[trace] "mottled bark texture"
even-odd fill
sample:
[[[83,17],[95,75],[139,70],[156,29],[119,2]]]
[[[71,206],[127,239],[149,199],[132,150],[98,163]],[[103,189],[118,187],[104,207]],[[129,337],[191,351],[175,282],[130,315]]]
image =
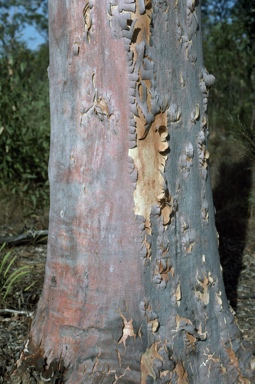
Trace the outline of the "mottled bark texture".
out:
[[[208,90],[215,80],[203,66],[201,42],[200,2],[193,0],[50,0],[49,6],[50,41],[51,143],[50,168],[51,203],[48,253],[44,288],[26,345],[19,362],[20,368],[32,366],[43,376],[60,375],[68,384],[153,383],[254,383],[254,362],[252,349],[242,341],[240,332],[226,298],[219,259],[212,198],[208,170],[207,138],[208,134],[207,115]]]

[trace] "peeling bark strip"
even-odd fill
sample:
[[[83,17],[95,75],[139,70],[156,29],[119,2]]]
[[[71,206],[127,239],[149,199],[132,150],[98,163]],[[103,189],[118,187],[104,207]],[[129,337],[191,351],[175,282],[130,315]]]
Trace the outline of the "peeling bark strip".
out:
[[[129,124],[129,155],[133,160],[134,167],[130,176],[135,188],[134,195],[135,206],[134,211],[136,215],[144,216],[146,232],[151,233],[150,215],[152,206],[157,204],[162,215],[164,225],[169,224],[171,215],[173,211],[173,200],[169,193],[164,177],[165,165],[169,148],[168,142],[169,138],[167,118],[167,100],[160,102],[155,82],[155,72],[153,60],[153,46],[151,46],[151,26],[153,7],[151,1],[138,0],[130,2],[122,2],[110,1],[109,13],[111,26],[115,35],[124,39],[127,53],[129,78],[131,86],[129,90],[130,115]],[[147,244],[144,257],[149,257],[149,248]]]
[[[87,42],[90,42],[90,35],[93,34],[94,30],[94,23],[92,10],[94,3],[93,5],[93,0],[86,0],[86,3],[83,9],[84,30],[84,37]]]
[[[50,169],[51,203],[47,262],[44,288],[26,345],[18,363],[17,376],[29,373],[38,380],[62,380],[68,384],[131,384],[168,383],[175,384],[254,383],[255,361],[252,348],[242,340],[240,331],[226,298],[218,252],[208,168],[207,139],[208,135],[207,114],[208,92],[215,79],[203,67],[199,2],[194,0],[83,0],[49,0],[50,43],[51,143]]]
[[[28,339],[19,359],[16,364],[19,372],[20,365],[23,369],[19,375],[19,379],[17,380],[13,377],[11,382],[17,384],[19,383],[24,384],[30,384],[31,382],[44,383],[42,382],[57,383],[62,383],[64,379],[64,375],[67,370],[62,359],[55,358],[48,364],[43,351],[40,347],[31,344],[31,341]]]

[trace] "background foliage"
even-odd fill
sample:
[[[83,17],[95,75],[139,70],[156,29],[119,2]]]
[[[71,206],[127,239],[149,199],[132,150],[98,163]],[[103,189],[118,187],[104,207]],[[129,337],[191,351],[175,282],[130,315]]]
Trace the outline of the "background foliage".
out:
[[[216,207],[216,225],[220,235],[220,252],[224,245],[224,239],[229,238],[235,245],[238,241],[245,244],[249,236],[254,239],[255,215],[255,87],[255,0],[202,0],[202,17],[204,61],[208,71],[216,76],[216,83],[210,91],[209,104],[209,119],[210,133],[209,148],[211,155],[211,177],[214,195],[214,203]]]
[[[48,203],[48,189],[47,172],[49,149],[49,103],[47,70],[49,57],[48,52],[47,25],[47,4],[46,0],[40,1],[13,0],[9,1],[0,1],[0,71],[1,75],[0,86],[0,178],[1,195],[9,198],[11,193],[19,199],[29,201],[34,208]],[[36,50],[29,49],[23,38],[23,30],[28,24],[33,25],[45,36],[45,42]]]
[[[255,59],[255,0],[240,0],[236,1],[222,0],[204,0],[202,4],[203,24],[203,34],[204,56],[205,66],[216,76],[216,84],[212,89],[210,95],[210,112],[209,119],[211,126],[211,130],[215,133],[229,133],[235,135],[239,129],[245,128],[254,142],[255,104],[255,83],[254,79]],[[248,137],[242,136],[249,147]]]

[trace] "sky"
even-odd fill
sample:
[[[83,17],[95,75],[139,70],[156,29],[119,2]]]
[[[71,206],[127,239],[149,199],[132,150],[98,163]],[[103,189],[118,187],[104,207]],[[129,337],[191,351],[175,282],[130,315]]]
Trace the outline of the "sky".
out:
[[[41,44],[45,42],[45,41],[44,37],[38,33],[38,32],[33,26],[29,25],[26,26],[23,31],[23,36],[22,40],[26,41],[27,44],[29,49],[36,50],[40,45]]]
[[[19,33],[20,38],[27,43],[28,48],[33,49],[31,50],[36,50],[41,44],[46,42],[46,40],[42,33],[41,35],[34,26],[30,24],[26,24],[26,26],[19,31],[22,33]],[[9,17],[11,23],[14,16],[18,11],[21,12],[25,12],[25,11],[21,6],[20,8],[16,6],[11,6],[10,8],[6,8],[9,14]],[[37,14],[43,14],[43,10],[40,8],[37,9]]]

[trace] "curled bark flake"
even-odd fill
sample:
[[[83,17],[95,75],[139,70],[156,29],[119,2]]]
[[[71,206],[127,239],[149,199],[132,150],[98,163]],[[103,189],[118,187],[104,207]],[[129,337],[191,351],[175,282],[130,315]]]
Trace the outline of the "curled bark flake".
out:
[[[195,230],[193,229],[189,229],[185,231],[183,236],[182,237],[182,244],[184,249],[187,253],[191,253],[195,244],[196,236]]]
[[[157,197],[157,201],[160,208],[163,221],[163,225],[166,225],[170,223],[171,221],[171,219],[176,210],[176,202],[174,198],[170,195],[168,189],[163,189]]]
[[[210,304],[209,303],[210,296],[209,293],[209,288],[213,282],[213,278],[211,277],[211,273],[209,272],[207,276],[204,276],[204,280],[200,281],[197,277],[197,281],[199,285],[195,288],[195,293],[198,298],[206,305]]]
[[[148,323],[147,328],[148,326],[148,331],[152,333],[156,333],[158,330],[160,325],[158,319],[153,319],[155,320],[152,320]]]
[[[191,11],[189,12],[193,12],[195,8],[195,0],[187,0],[187,8]]]
[[[190,119],[191,123],[195,124],[198,119],[199,119],[200,113],[200,108],[199,103],[197,103],[195,108],[194,109],[191,113],[191,115]]]
[[[172,122],[176,122],[180,119],[181,115],[181,113],[179,108],[175,103],[171,103],[173,104],[170,104],[169,111],[170,121]]]
[[[133,325],[133,321],[132,319],[128,321],[127,320],[124,315],[120,314],[123,320],[123,332],[121,337],[118,343],[120,344],[123,343],[126,350],[126,341],[128,337],[132,337],[136,338],[136,335],[134,331]]]
[[[93,4],[92,0],[86,0],[86,3],[83,9],[84,30],[84,37],[86,41],[87,42],[89,43],[90,41],[90,37],[93,32],[93,19],[92,12]]]
[[[23,377],[23,372],[26,372],[25,378],[25,382],[30,383],[32,378],[37,378],[38,381],[43,382],[47,382],[47,381],[52,383],[63,382],[64,376],[67,370],[64,362],[62,358],[57,359],[57,357],[48,363],[48,360],[43,351],[40,347],[35,345],[28,339],[19,359],[16,364],[17,368],[13,373],[11,377],[13,381],[18,377]]]
[[[77,42],[76,41],[73,45],[72,51],[73,49],[73,54],[74,56],[78,56],[79,55],[80,47],[79,43]]]
[[[182,154],[180,157],[179,164],[180,170],[183,175],[185,179],[189,176],[192,165],[192,158],[187,157],[187,155],[186,154]]]
[[[210,75],[204,66],[201,70],[201,71],[205,85],[208,88],[212,87],[215,82],[215,78],[211,73]]]
[[[184,368],[183,363],[180,361],[178,361],[175,366],[173,373],[176,374],[175,381],[176,383],[185,384],[189,384],[188,376],[187,372]]]
[[[185,83],[186,84],[182,73],[180,73],[180,83],[183,88],[185,87]]]
[[[209,205],[207,201],[203,200],[202,205],[202,213],[201,211],[202,220],[206,222],[207,223],[208,223],[209,217]]]
[[[185,152],[188,159],[192,159],[194,156],[194,149],[192,143],[189,142],[186,146],[185,148]]]
[[[154,362],[156,359],[162,362],[164,360],[163,359],[158,352],[158,348],[159,342],[156,342],[151,345],[151,347],[146,350],[144,354],[142,354],[141,359],[140,370],[141,368],[141,384],[146,384],[148,376],[152,377],[155,381],[156,377],[156,373],[154,369]]]
[[[175,294],[177,302],[177,305],[179,308],[181,299],[182,298],[181,287],[180,283],[179,283],[176,290]]]
[[[165,289],[163,288],[165,288],[170,277],[173,277],[174,273],[174,270],[170,263],[169,259],[159,258],[161,259],[157,259],[156,265],[154,270],[154,274],[152,279],[155,284],[159,284],[159,288]],[[180,295],[177,295],[180,301],[181,297]]]

